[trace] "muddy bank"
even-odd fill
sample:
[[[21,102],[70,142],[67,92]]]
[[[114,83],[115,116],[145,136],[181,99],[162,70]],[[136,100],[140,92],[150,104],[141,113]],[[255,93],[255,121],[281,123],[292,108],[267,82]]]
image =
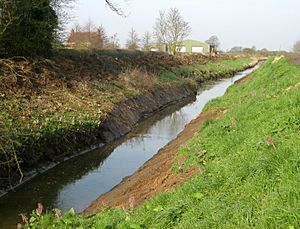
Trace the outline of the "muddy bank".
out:
[[[133,127],[137,125],[141,120],[154,113],[180,101],[188,97],[193,97],[190,99],[194,99],[196,95],[197,89],[188,84],[183,84],[185,85],[171,86],[160,88],[156,88],[151,92],[147,92],[134,98],[129,99],[115,106],[113,110],[108,114],[108,118],[101,126],[99,130],[101,142],[106,143],[112,142],[112,141],[117,139],[131,131]]]
[[[156,112],[156,111],[164,109],[166,107],[192,95],[196,96],[197,88],[192,86],[193,85],[185,84],[184,85],[172,86],[156,88],[151,92],[147,92],[142,95],[127,100],[118,104],[108,115],[107,121],[102,124],[100,128],[100,134],[99,138],[101,139],[103,143],[107,143],[119,138],[130,131],[139,121]],[[254,60],[242,69],[238,71],[232,71],[228,73],[224,74],[221,73],[214,79],[227,78],[231,77],[238,72],[252,68],[258,64],[260,60]],[[200,84],[206,81],[202,80],[197,82]]]
[[[137,207],[147,199],[152,196],[161,192],[169,191],[183,183],[184,181],[193,176],[196,172],[201,170],[201,168],[195,168],[187,170],[185,173],[174,174],[172,170],[172,166],[178,159],[177,153],[180,147],[184,146],[189,139],[193,137],[198,128],[205,120],[218,117],[222,115],[222,112],[218,111],[211,111],[202,114],[187,125],[185,129],[179,134],[177,138],[173,140],[142,166],[132,175],[130,177],[124,178],[122,182],[110,191],[102,195],[91,204],[88,208],[83,211],[82,215],[90,215],[95,214],[100,211],[104,207],[121,207],[126,209],[130,207]]]

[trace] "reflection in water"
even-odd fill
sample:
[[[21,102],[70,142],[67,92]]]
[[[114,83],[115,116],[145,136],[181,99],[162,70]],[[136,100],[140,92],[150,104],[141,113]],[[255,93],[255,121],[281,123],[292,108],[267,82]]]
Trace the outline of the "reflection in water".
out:
[[[251,72],[249,70],[235,76],[236,77],[204,85],[199,91],[196,101],[189,104],[179,109],[180,104],[169,108],[149,118],[138,126],[134,131],[115,143],[106,146],[70,160],[41,175],[0,199],[0,228],[14,228],[19,219],[18,215],[22,212],[29,212],[36,207],[37,202],[41,202],[47,209],[59,208],[65,211],[73,207],[78,212],[82,211],[86,207],[101,194],[106,192],[116,185],[125,177],[130,175],[149,159],[161,148],[177,136],[180,131],[182,131],[185,125],[198,116],[204,106],[210,99],[223,95],[228,87],[236,80]]]

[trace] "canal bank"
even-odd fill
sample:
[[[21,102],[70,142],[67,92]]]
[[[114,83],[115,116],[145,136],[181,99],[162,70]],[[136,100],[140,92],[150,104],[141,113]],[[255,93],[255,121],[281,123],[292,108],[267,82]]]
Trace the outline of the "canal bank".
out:
[[[229,79],[225,79],[215,83],[212,87],[201,89],[198,92],[197,98],[194,104],[202,103],[204,105],[199,108],[199,116],[194,117],[194,119],[185,126],[183,131],[178,134],[178,136],[161,149],[132,175],[123,179],[122,182],[106,193],[97,198],[91,205],[82,212],[83,215],[90,215],[95,214],[103,208],[112,207],[120,207],[126,209],[137,207],[144,202],[150,197],[162,192],[170,191],[179,186],[185,181],[193,176],[197,172],[203,173],[202,169],[198,167],[194,168],[190,168],[183,173],[174,173],[172,168],[175,163],[181,164],[185,159],[177,155],[178,150],[186,144],[193,136],[196,132],[199,126],[209,119],[213,119],[224,116],[222,115],[226,113],[226,110],[211,110],[207,112],[201,113],[201,111],[206,103],[210,100],[224,94],[227,88],[235,82],[240,83],[245,79],[255,70],[260,66],[246,70]]]
[[[1,215],[9,222],[10,217],[14,218],[18,213],[31,211],[28,209],[33,209],[37,202],[41,202],[49,209],[57,207],[63,210],[67,210],[73,206],[78,213],[85,208],[98,196],[108,191],[120,182],[125,177],[131,174],[154,155],[157,151],[171,140],[175,138],[179,132],[183,129],[186,124],[196,117],[209,99],[222,95],[228,86],[233,83],[234,79],[225,79],[225,84],[221,81],[219,86],[211,82],[200,90],[199,94],[198,101],[193,103],[167,115],[166,119],[155,120],[156,124],[139,133],[135,133],[128,141],[117,147],[112,145],[106,153],[99,150],[94,154],[95,158],[90,157],[91,153],[79,157],[66,162],[49,172],[48,174],[52,174],[52,180],[47,180],[47,174],[42,175],[30,182],[28,187],[22,187],[9,195],[0,202],[1,210],[0,208]],[[110,155],[106,161],[100,161],[100,155]],[[67,173],[72,175],[65,179],[61,179],[62,183],[56,179],[60,177],[68,176]],[[240,78],[243,76],[239,74],[235,77]],[[55,188],[50,188],[53,184]],[[29,191],[25,195],[26,189]]]
[[[199,83],[224,77],[228,77],[239,71],[249,68],[258,62],[257,60],[244,59],[218,61],[203,65],[198,65],[194,67],[180,67],[172,72],[164,72],[159,76],[135,70],[126,73],[118,77],[118,81],[97,80],[91,84],[88,79],[83,82],[76,82],[80,85],[85,84],[84,88],[64,91],[67,87],[69,80],[66,80],[65,86],[60,83],[58,87],[62,90],[49,91],[36,97],[35,89],[31,89],[26,97],[15,94],[11,97],[26,98],[19,102],[15,98],[12,103],[16,103],[17,111],[12,113],[11,102],[5,94],[4,105],[9,107],[5,110],[4,123],[9,122],[9,127],[5,126],[3,137],[5,142],[12,142],[11,147],[3,145],[2,151],[6,157],[1,158],[0,169],[0,196],[15,188],[21,184],[65,161],[115,140],[127,133],[146,117],[172,104],[184,100],[188,97],[195,97],[197,86],[195,80]],[[14,115],[18,116],[11,118],[7,118]],[[21,115],[20,111],[27,113]],[[15,118],[20,120],[12,122]],[[193,77],[196,73],[200,76]],[[12,132],[7,131],[12,127]],[[6,136],[10,139],[5,140]]]

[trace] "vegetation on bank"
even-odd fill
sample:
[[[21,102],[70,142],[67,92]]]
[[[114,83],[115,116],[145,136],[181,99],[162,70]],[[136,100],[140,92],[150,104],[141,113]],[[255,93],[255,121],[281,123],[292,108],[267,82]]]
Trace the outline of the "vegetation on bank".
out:
[[[250,62],[249,63],[249,58],[241,58],[234,61],[230,60],[225,60],[221,62],[208,62],[207,64],[203,65],[186,66],[182,66],[174,70],[172,73],[183,78],[187,78],[192,79],[198,82],[203,82],[207,80],[216,79],[222,77],[226,77],[231,76],[234,74],[238,71],[242,71]]]
[[[177,153],[186,155],[186,159],[180,169],[174,164],[174,172],[183,172],[190,167],[201,167],[202,174],[198,174],[179,188],[169,193],[163,193],[151,199],[136,210],[105,209],[97,215],[86,217],[75,215],[73,209],[62,217],[57,209],[54,214],[34,214],[27,226],[34,228],[44,228],[48,227],[63,228],[220,228],[247,228],[251,227],[262,228],[300,228],[300,179],[299,175],[300,109],[300,68],[291,64],[284,58],[276,58],[269,60],[244,83],[236,84],[229,88],[225,96],[213,100],[206,106],[205,111],[214,110],[224,114],[221,118],[208,120],[201,126],[193,138]]]
[[[20,58],[0,60],[0,188],[4,188],[9,182],[21,177],[24,170],[35,166],[42,162],[56,162],[74,154],[79,149],[99,143],[99,126],[115,104],[130,97],[141,94],[145,91],[160,87],[171,86],[180,83],[188,84],[192,82],[178,77],[164,78],[163,73],[174,71],[177,66],[188,65],[204,64],[210,61],[208,57],[198,56],[176,57],[164,54],[156,53],[110,51],[94,52],[78,52],[70,50],[58,53],[52,59],[30,59]],[[222,57],[235,62],[232,58]]]
[[[70,4],[73,0],[42,0],[38,1],[30,0],[15,1],[17,0],[6,1],[0,0],[0,57],[29,56],[49,56],[52,52],[54,47],[60,43],[60,33],[62,29],[62,25],[66,15],[65,7]]]

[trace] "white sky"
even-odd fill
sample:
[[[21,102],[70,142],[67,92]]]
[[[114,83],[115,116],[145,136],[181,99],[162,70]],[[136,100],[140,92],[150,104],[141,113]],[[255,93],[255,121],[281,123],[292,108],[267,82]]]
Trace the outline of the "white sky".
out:
[[[295,42],[300,39],[300,0],[159,0],[114,0],[129,15],[125,18],[119,16],[113,12],[105,5],[104,0],[78,0],[71,14],[74,18],[68,27],[68,31],[76,23],[83,24],[90,19],[97,25],[103,25],[108,35],[112,35],[117,33],[121,44],[124,44],[128,36],[128,33],[133,27],[141,37],[146,30],[152,31],[153,26],[160,10],[167,10],[171,8],[178,8],[183,16],[185,20],[189,22],[192,29],[192,33],[189,38],[204,41],[208,39],[211,35],[217,35],[221,43],[221,48],[226,51],[234,46],[250,47],[255,46],[259,49],[266,48],[270,50],[290,50]]]

